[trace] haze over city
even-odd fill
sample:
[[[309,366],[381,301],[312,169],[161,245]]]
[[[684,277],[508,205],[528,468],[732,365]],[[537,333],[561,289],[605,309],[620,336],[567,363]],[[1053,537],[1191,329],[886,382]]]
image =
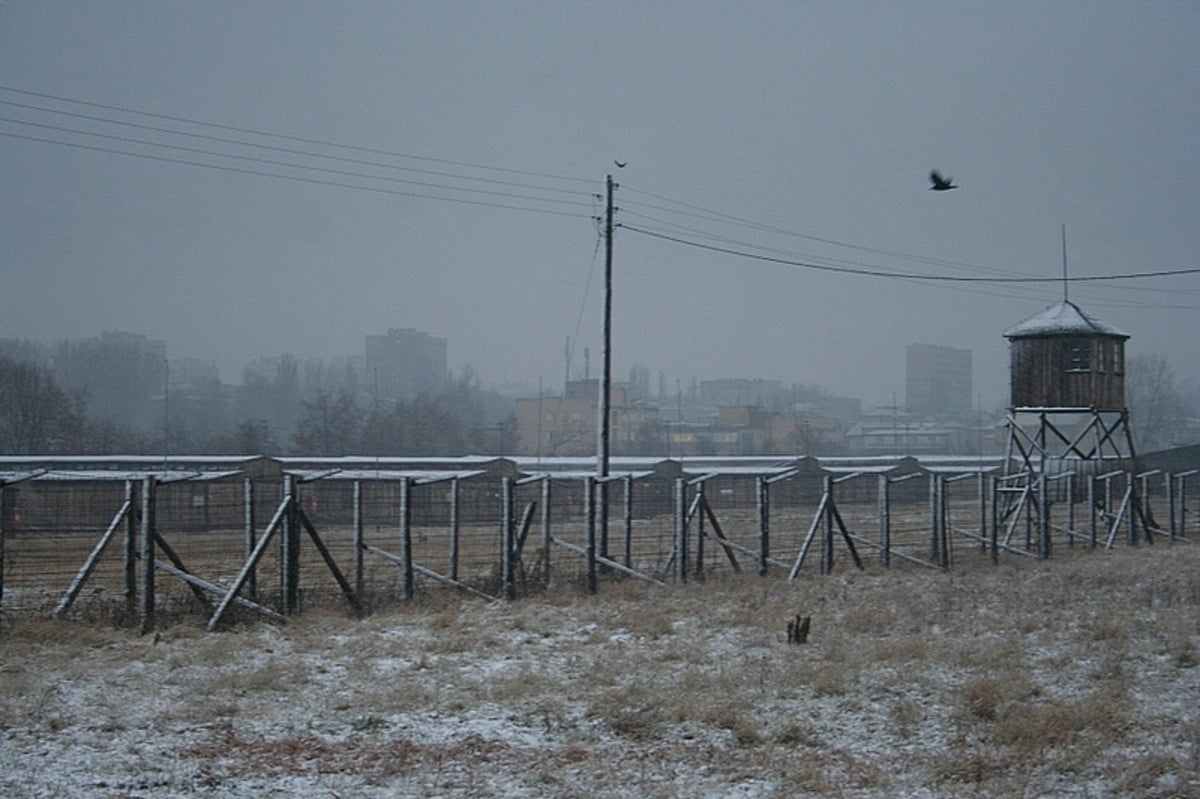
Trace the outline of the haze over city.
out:
[[[750,376],[819,386],[881,406],[904,394],[904,347],[916,342],[971,349],[978,402],[989,409],[1006,402],[1008,363],[1004,330],[1062,298],[1062,230],[1066,229],[1070,300],[1130,334],[1129,352],[1166,357],[1183,381],[1200,379],[1196,347],[1200,297],[1197,158],[1200,6],[1176,3],[937,4],[421,3],[6,3],[0,4],[0,337],[52,341],[123,329],[166,341],[171,357],[211,358],[232,383],[251,359],[289,352],[300,358],[361,354],[365,336],[410,327],[446,339],[451,370],[472,370],[484,384],[561,385],[570,340],[572,371],[582,373],[586,347],[596,376],[601,350],[604,249],[598,224],[607,173],[616,179],[612,364],[619,380],[637,362],[670,381]],[[954,282],[945,278],[1042,278],[1048,283]],[[956,191],[929,191],[933,168],[954,179]],[[1172,275],[1092,282],[1080,279],[1159,272]]]

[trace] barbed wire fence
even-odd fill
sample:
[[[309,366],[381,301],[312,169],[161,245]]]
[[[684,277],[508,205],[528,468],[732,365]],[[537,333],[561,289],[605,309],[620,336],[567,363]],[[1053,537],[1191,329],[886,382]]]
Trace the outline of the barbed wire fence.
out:
[[[625,474],[601,480],[592,475],[376,472],[358,475],[337,471],[258,479],[234,473],[150,473],[120,477],[34,472],[0,484],[0,614],[6,618],[48,616],[152,628],[173,619],[200,617],[209,630],[254,619],[281,621],[314,606],[341,606],[352,617],[402,603],[456,595],[469,602],[512,600],[549,591],[600,592],[611,582],[635,580],[664,586],[744,573],[793,580],[843,569],[906,568],[947,569],[1006,558],[1050,558],[1060,549],[1110,549],[1120,545],[1186,540],[1200,531],[1195,497],[1199,471],[1045,476],[1016,488],[995,473],[885,470],[842,472],[783,469],[768,473],[716,472],[667,478],[650,474]]]

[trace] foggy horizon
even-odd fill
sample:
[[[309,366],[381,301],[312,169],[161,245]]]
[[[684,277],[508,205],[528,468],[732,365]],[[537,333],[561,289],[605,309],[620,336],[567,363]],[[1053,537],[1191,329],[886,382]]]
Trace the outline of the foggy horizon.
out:
[[[1129,357],[1161,355],[1189,385],[1200,382],[1195,333],[1200,301],[1196,142],[1199,8],[1193,5],[1097,3],[967,7],[872,3],[679,8],[670,5],[436,4],[343,7],[304,3],[87,6],[11,3],[0,4],[0,219],[4,219],[0,337],[52,343],[119,330],[166,342],[169,356],[216,362],[222,382],[238,384],[244,366],[260,357],[330,358],[361,355],[365,336],[408,327],[447,340],[451,373],[474,372],[483,386],[561,384],[570,339],[572,373],[600,372],[604,255],[600,228],[606,174],[615,179],[613,377],[623,381],[635,363],[679,381],[748,378],[814,386],[879,407],[903,400],[906,346],[926,343],[972,351],[973,392],[986,410],[1007,404],[1009,361],[1005,330],[1068,296],[1089,315],[1129,333]],[[929,191],[932,169],[954,179],[956,191]],[[1089,280],[1163,272],[1159,278]],[[1062,284],[1064,225],[1068,283]]]

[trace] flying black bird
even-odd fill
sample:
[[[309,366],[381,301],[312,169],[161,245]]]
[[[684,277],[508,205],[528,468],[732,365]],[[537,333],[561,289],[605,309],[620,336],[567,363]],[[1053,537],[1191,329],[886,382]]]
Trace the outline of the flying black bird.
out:
[[[932,183],[931,190],[938,191],[944,191],[958,188],[952,181],[954,180],[949,177],[943,177],[939,171],[935,169],[930,174],[930,179]]]
[[[614,164],[619,168],[624,168],[627,164],[627,162],[614,161]]]

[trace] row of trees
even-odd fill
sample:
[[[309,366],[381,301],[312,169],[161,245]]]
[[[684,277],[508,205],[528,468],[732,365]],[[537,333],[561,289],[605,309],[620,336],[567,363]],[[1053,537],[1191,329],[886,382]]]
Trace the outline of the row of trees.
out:
[[[515,447],[515,425],[503,400],[481,389],[470,372],[452,382],[446,394],[382,403],[364,402],[347,391],[331,392],[320,390],[305,398],[294,380],[294,368],[285,361],[276,380],[249,380],[245,386],[228,387],[215,380],[200,380],[170,393],[161,393],[149,412],[131,420],[93,413],[88,389],[64,387],[51,366],[0,355],[0,454],[155,454],[167,452],[195,454],[442,455],[512,451]]]

